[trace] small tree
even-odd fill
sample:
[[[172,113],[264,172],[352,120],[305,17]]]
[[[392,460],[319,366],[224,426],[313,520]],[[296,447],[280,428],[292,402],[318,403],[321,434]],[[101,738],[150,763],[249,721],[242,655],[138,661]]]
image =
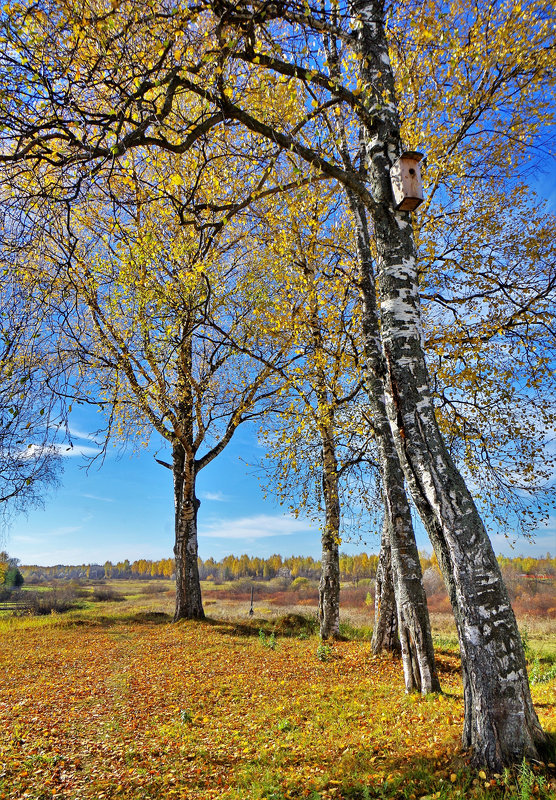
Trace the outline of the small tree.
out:
[[[0,585],[10,590],[19,588],[24,584],[24,579],[19,569],[19,559],[10,558],[7,552],[5,551],[0,552]]]
[[[273,232],[268,249],[287,254],[283,262],[279,315],[270,320],[272,328],[283,328],[291,338],[291,346],[296,356],[281,373],[283,403],[278,416],[265,418],[262,432],[268,453],[263,465],[268,482],[296,514],[301,508],[322,520],[322,565],[319,592],[319,617],[321,638],[337,637],[339,633],[340,578],[339,549],[342,533],[342,516],[352,493],[362,496],[353,489],[358,478],[360,487],[368,485],[374,464],[365,434],[358,436],[344,410],[362,390],[362,380],[358,343],[359,339],[354,259],[344,245],[350,227],[339,213],[336,196],[318,185],[311,190],[291,196],[281,203],[280,225]]]

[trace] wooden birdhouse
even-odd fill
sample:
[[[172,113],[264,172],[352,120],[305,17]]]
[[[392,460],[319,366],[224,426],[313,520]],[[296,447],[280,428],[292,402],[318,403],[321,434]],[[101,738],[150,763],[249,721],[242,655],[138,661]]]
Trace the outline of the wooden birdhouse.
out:
[[[423,157],[422,153],[415,151],[405,151],[396,161],[390,169],[390,173],[393,192],[394,205],[397,210],[414,211],[423,201],[423,186],[419,163]]]

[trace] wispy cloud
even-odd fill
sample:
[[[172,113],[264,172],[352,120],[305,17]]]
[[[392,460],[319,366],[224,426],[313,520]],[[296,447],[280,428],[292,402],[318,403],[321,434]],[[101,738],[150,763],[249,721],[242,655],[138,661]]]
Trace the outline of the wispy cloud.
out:
[[[310,520],[299,519],[286,515],[269,515],[261,514],[248,517],[233,519],[220,519],[214,518],[207,523],[200,524],[200,536],[208,538],[239,539],[251,540],[282,536],[289,536],[317,530]]]
[[[96,443],[94,444],[99,444],[94,434],[83,431],[81,429],[75,428],[70,426],[69,431],[70,436],[77,439],[82,439]]]
[[[26,543],[31,543],[33,544],[38,543],[42,544],[43,540],[39,537],[35,536],[21,535],[14,535],[10,538],[15,542]]]
[[[65,526],[60,526],[51,531],[49,535],[54,536],[64,536],[75,533],[82,530],[83,525],[67,525]]]
[[[71,439],[79,439],[93,442],[98,445],[100,444],[95,434],[83,430],[72,426],[67,427],[61,424],[55,424],[50,426],[54,430],[61,432],[63,435],[68,434]]]
[[[200,498],[204,500],[211,501],[222,502],[226,502],[230,500],[230,496],[226,495],[220,491],[214,492],[209,491],[205,491],[200,493]]]
[[[115,502],[113,498],[98,496],[93,494],[85,493],[81,493],[80,496],[85,498],[103,502],[111,503]]]
[[[94,447],[86,445],[75,445],[71,446],[64,444],[56,444],[54,446],[58,454],[62,457],[71,457],[93,456],[99,454],[100,451],[98,447]]]
[[[64,526],[61,526],[51,529],[44,533],[40,532],[35,535],[15,534],[10,538],[15,542],[38,544],[44,544],[45,538],[62,537],[77,533],[83,529],[83,525],[68,525]]]

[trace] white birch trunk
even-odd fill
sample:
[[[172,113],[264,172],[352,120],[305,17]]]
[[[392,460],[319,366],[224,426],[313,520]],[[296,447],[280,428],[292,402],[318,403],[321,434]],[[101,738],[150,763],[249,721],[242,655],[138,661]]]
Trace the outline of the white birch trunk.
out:
[[[349,191],[348,196],[355,220],[360,271],[360,286],[363,309],[362,320],[369,408],[379,454],[385,509],[385,527],[383,531],[383,542],[390,548],[391,571],[398,618],[398,631],[403,662],[406,691],[418,690],[423,694],[440,691],[440,685],[436,670],[433,645],[426,596],[422,582],[422,573],[411,516],[411,511],[405,490],[404,479],[386,409],[385,386],[387,371],[380,338],[380,330],[376,303],[374,270],[365,210],[360,201]]]
[[[400,641],[398,633],[398,620],[391,559],[390,533],[387,515],[385,514],[382,531],[379,559],[376,576],[375,591],[375,620],[371,645],[373,654],[377,655],[383,652],[389,652],[399,654],[401,650]]]
[[[340,582],[339,551],[341,512],[339,494],[338,467],[335,442],[334,421],[334,412],[328,392],[326,375],[321,360],[324,348],[323,335],[319,314],[318,291],[315,281],[314,265],[309,261],[305,261],[303,265],[304,273],[309,285],[309,322],[312,341],[316,358],[315,387],[318,408],[317,413],[317,423],[322,446],[322,490],[325,508],[325,524],[321,538],[321,576],[319,586],[319,596],[318,613],[321,639],[334,638],[339,637]]]
[[[174,621],[181,619],[204,619],[198,564],[197,514],[200,503],[196,495],[196,478],[197,474],[196,451],[194,444],[194,400],[191,385],[192,359],[192,337],[185,337],[180,348],[177,361],[178,421],[172,456],[173,464],[175,516],[175,544],[174,549],[176,573],[176,601]]]
[[[538,748],[547,741],[532,705],[522,645],[515,619],[490,541],[467,487],[451,459],[436,423],[422,344],[416,254],[410,214],[393,210],[389,168],[401,152],[400,129],[383,20],[383,4],[378,0],[360,0],[352,3],[353,14],[361,21],[357,41],[369,104],[379,104],[376,126],[368,132],[366,144],[371,188],[376,205],[372,212],[377,254],[383,344],[388,366],[388,412],[400,460],[415,501],[431,539],[448,588],[457,625],[462,661],[465,705],[464,746],[472,748],[474,762],[499,771],[504,765],[539,756]]]

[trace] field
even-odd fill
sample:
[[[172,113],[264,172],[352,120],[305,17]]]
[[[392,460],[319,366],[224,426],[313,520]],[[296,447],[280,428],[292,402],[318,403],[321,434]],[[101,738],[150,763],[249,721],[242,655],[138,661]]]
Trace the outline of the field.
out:
[[[291,798],[363,800],[369,798],[554,797],[556,782],[553,751],[546,755],[551,765],[523,765],[515,774],[489,775],[469,769],[459,747],[463,709],[457,649],[449,615],[432,615],[443,694],[426,698],[404,695],[401,664],[393,658],[372,656],[368,639],[372,620],[370,608],[347,609],[342,629],[347,640],[323,646],[315,633],[313,606],[283,607],[266,598],[256,603],[252,620],[244,596],[234,599],[226,586],[208,592],[206,611],[212,618],[206,622],[170,624],[172,604],[167,582],[119,582],[105,585],[103,601],[83,598],[81,609],[38,617],[5,617],[0,620],[0,800],[66,798],[71,800],[201,798],[285,800]],[[529,620],[525,622],[535,701],[544,728],[556,735],[556,689],[553,621]],[[109,590],[126,596],[110,600]]]

